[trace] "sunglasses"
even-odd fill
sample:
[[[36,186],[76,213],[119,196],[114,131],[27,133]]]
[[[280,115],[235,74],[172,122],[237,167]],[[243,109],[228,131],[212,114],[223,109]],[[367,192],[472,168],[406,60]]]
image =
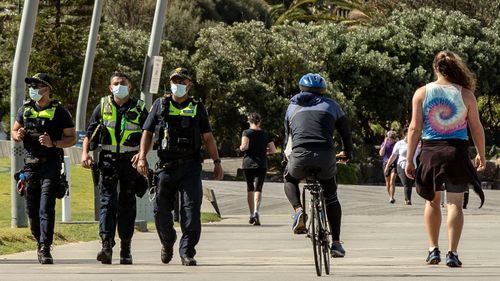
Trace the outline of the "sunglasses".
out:
[[[47,87],[46,85],[42,84],[30,84],[29,87],[34,89],[38,89]]]

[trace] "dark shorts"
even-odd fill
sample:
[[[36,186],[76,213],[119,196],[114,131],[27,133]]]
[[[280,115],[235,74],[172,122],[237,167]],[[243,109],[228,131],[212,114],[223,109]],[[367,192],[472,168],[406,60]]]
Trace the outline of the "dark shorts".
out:
[[[468,191],[469,187],[469,184],[467,183],[463,183],[455,184],[450,182],[446,182],[446,183],[437,188],[436,191],[446,191],[452,193],[460,193]]]
[[[393,162],[390,167],[387,174],[385,174],[385,168],[387,164],[387,161],[384,161],[382,166],[384,174],[385,177],[389,177],[392,173],[397,173],[396,162],[398,161],[393,161]]]
[[[307,170],[311,168],[319,168],[320,171],[315,175],[318,180],[330,180],[335,176],[337,171],[335,158],[335,154],[333,150],[327,150],[311,151],[304,148],[300,147],[294,149],[291,154],[287,165],[285,174],[286,174],[298,180],[304,179],[310,175]]]
[[[267,170],[265,169],[243,169],[244,173],[247,184],[247,191],[250,192],[262,192],[262,189],[264,182]]]

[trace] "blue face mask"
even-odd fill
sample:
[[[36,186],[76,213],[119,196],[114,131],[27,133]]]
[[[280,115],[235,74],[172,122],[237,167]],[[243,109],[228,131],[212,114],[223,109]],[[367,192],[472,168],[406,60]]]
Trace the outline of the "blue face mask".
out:
[[[112,92],[114,96],[120,99],[122,99],[128,96],[129,95],[129,91],[128,86],[124,85],[113,85],[112,88]]]
[[[30,97],[33,101],[38,102],[43,96],[39,94],[39,89],[34,89],[30,87],[29,89],[29,93]]]
[[[187,86],[182,84],[171,84],[171,90],[174,96],[175,95],[177,97],[182,97],[186,95],[187,91]]]

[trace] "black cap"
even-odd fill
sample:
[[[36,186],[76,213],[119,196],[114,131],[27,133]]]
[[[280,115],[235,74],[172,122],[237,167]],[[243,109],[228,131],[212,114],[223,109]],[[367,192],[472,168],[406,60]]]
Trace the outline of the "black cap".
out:
[[[35,76],[25,78],[25,82],[26,84],[39,83],[43,84],[47,86],[52,90],[52,79],[45,73],[38,73],[34,75]]]
[[[171,79],[174,77],[180,77],[184,79],[188,79],[191,80],[191,78],[189,72],[187,68],[179,67],[175,69],[170,73],[169,79],[170,78]]]

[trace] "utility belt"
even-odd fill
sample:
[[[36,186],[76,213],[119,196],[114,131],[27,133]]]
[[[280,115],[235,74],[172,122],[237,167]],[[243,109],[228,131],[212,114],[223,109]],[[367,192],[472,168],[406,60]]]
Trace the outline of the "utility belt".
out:
[[[56,162],[60,162],[59,158],[57,157],[40,157],[30,156],[26,156],[24,159],[24,163],[27,165],[36,165],[45,164],[45,163],[54,161]]]
[[[162,170],[165,169],[173,169],[183,165],[194,163],[201,163],[201,160],[193,157],[193,158],[176,159],[168,160],[160,160],[158,164],[158,169]]]
[[[100,155],[100,159],[104,159],[104,158],[116,160],[121,160],[125,159],[127,160],[131,159],[134,155],[138,153],[138,151],[130,151],[119,153],[108,151],[103,150]]]

